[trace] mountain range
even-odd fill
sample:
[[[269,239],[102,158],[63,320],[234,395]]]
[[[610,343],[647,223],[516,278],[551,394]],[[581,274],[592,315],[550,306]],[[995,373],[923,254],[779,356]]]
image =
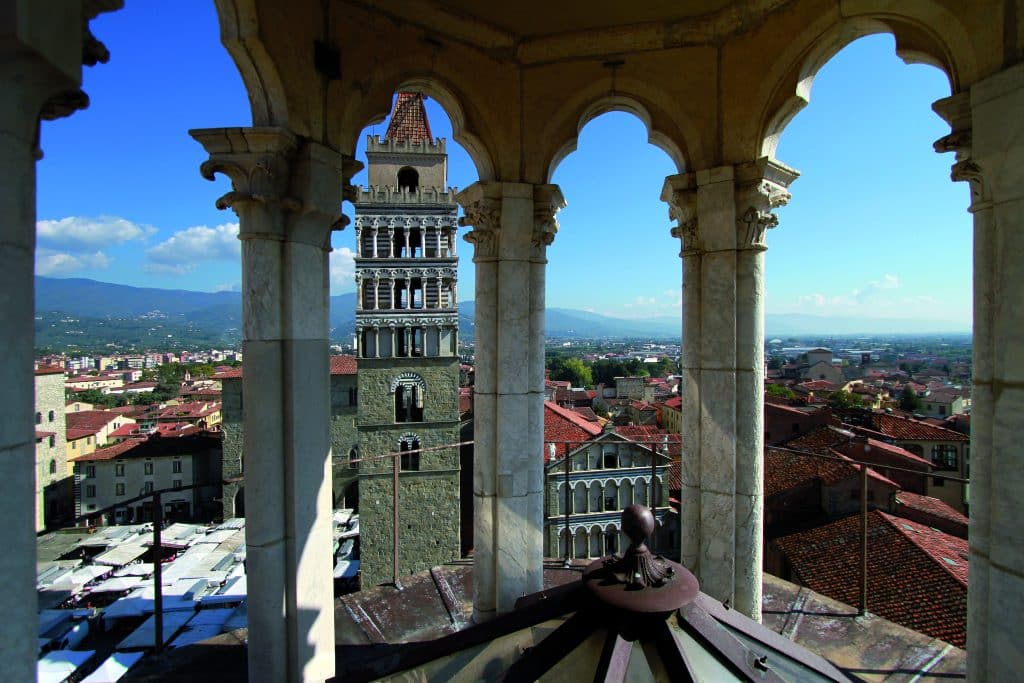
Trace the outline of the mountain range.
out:
[[[141,347],[235,345],[241,341],[241,293],[233,291],[212,292],[135,287],[81,278],[53,278],[36,276],[36,346],[58,350],[68,346],[94,348],[108,345]],[[794,314],[765,316],[767,336],[883,334],[926,334],[969,331],[962,325],[945,321],[875,318],[857,319]],[[546,336],[564,338],[627,338],[679,340],[681,331],[680,317],[623,319],[580,310],[549,307],[545,314]],[[347,293],[330,297],[331,340],[347,342],[352,339],[355,317],[355,293]],[[473,340],[474,301],[459,303],[460,335],[466,341]]]

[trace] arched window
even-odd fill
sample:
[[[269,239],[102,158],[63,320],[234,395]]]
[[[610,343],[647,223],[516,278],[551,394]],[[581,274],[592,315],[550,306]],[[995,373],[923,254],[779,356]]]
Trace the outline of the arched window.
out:
[[[55,460],[56,459],[51,459],[50,463],[49,464],[49,471],[51,475],[57,473],[57,464]]]
[[[391,388],[395,397],[395,422],[424,422],[424,405],[425,383],[421,377],[414,373],[403,373],[392,381]]]
[[[42,413],[36,411],[35,416],[35,422],[37,425],[42,423]]]
[[[51,435],[48,441],[50,449],[51,448],[55,447],[55,436]]]
[[[403,436],[400,442],[400,450],[401,454],[400,469],[403,471],[420,471],[420,452],[421,447],[419,438],[414,435],[408,434]]]
[[[53,422],[55,418],[55,412],[51,409],[48,414],[48,420],[49,422]]]
[[[349,469],[358,469],[359,465],[358,458],[359,460],[359,449],[358,444],[352,447],[349,452]]]
[[[400,190],[406,190],[411,193],[417,192],[418,188],[418,172],[414,169],[410,167],[404,167],[398,171],[397,177],[398,185]]]

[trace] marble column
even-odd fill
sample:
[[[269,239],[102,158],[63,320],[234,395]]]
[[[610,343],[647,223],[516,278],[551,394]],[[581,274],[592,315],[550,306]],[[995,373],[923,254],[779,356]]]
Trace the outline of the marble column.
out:
[[[0,101],[0,244],[0,346],[6,354],[0,372],[5,407],[0,416],[0,462],[3,466],[4,482],[0,503],[3,551],[0,555],[0,575],[4,580],[4,590],[0,594],[0,651],[3,655],[3,678],[12,681],[36,681],[37,637],[35,505],[34,376],[34,271],[36,212],[36,162],[40,157],[40,121],[66,116],[88,104],[88,98],[79,90],[83,60],[90,64],[106,60],[106,49],[88,33],[81,2],[33,3],[6,3],[0,45],[4,54],[0,69],[3,94]],[[84,33],[92,42],[83,42]]]
[[[763,319],[765,232],[777,222],[769,210],[786,202],[789,196],[785,189],[798,173],[776,162],[764,159],[668,177],[662,195],[678,224],[672,234],[681,239],[683,270],[682,428],[681,559],[700,579],[702,590],[755,619],[760,619],[763,509]]]
[[[542,589],[543,580],[543,473],[544,281],[546,250],[558,228],[554,215],[565,205],[557,186],[490,182],[473,184],[457,196],[466,214],[460,223],[474,228],[464,237],[473,244],[476,273],[476,336],[474,508],[474,619],[478,622],[512,610],[518,597]]]
[[[936,142],[936,150],[957,152],[951,178],[969,182],[974,228],[974,268],[973,372],[970,467],[970,573],[968,591],[968,680],[1011,680],[1019,677],[1024,661],[1020,643],[1024,636],[1020,615],[1024,610],[1024,527],[1019,523],[1024,511],[1020,493],[1024,488],[1024,457],[1018,445],[1024,440],[1024,286],[1024,106],[1024,64],[1018,64],[973,85],[970,90],[936,102],[934,108],[952,126],[952,133]]]
[[[243,378],[243,442],[246,455],[246,495],[261,503],[247,509],[248,622],[249,626],[248,667],[250,680],[283,681],[323,680],[334,675],[334,639],[328,319],[330,233],[345,226],[340,211],[343,186],[361,164],[326,147],[277,128],[228,128],[190,131],[211,156],[200,170],[208,180],[221,172],[232,180],[232,190],[217,201],[218,208],[232,208],[239,218],[242,247],[242,281],[245,372]]]

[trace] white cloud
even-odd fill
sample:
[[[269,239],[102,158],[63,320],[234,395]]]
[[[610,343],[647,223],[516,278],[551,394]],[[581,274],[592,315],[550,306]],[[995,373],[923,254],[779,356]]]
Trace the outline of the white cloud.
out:
[[[89,254],[72,254],[41,247],[36,250],[35,271],[37,275],[49,276],[54,275],[65,275],[88,269],[106,269],[110,264],[110,259],[101,251]]]
[[[894,275],[886,273],[880,281],[871,281],[861,288],[854,289],[851,295],[859,301],[863,302],[869,299],[879,292],[885,290],[897,289],[900,285],[900,281],[898,277]]]
[[[222,283],[215,286],[213,292],[237,292],[241,291],[241,283],[237,281],[234,282]]]
[[[354,281],[355,265],[354,260],[356,253],[348,247],[334,249],[330,254],[330,287],[332,293],[354,291],[355,287]]]
[[[800,304],[812,304],[819,307],[824,306],[826,302],[825,296],[820,293],[813,293],[815,294],[800,296],[798,300]]]
[[[112,216],[102,216],[97,218],[77,217],[68,217],[57,220],[42,220],[37,222],[37,236],[40,244],[75,252],[88,252],[100,246],[109,246],[131,241],[142,241],[156,232],[156,228],[148,225],[138,224],[123,218]]]
[[[199,262],[220,260],[229,261],[237,261],[240,257],[240,244],[238,238],[239,223],[227,223],[211,228],[207,226],[195,226],[175,233],[168,239],[148,249],[146,253],[151,262],[145,267],[148,271],[182,275],[191,272]]]

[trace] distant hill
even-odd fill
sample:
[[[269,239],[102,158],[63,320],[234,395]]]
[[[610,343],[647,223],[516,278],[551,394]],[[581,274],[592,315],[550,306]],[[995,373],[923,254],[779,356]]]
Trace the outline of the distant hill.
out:
[[[237,345],[241,339],[241,296],[239,292],[206,292],[135,287],[79,278],[63,279],[36,277],[36,347],[58,350],[68,346],[91,348],[130,340],[137,346],[168,344],[182,346]],[[768,314],[766,318],[766,334],[770,336],[961,333],[970,331],[968,326],[947,321],[874,318],[844,318],[794,314]],[[643,319],[623,319],[581,310],[548,308],[545,317],[546,336],[563,338],[679,340],[681,334],[681,319],[674,316]],[[330,336],[333,341],[350,342],[354,331],[355,313],[355,292],[330,297]],[[474,301],[459,302],[460,336],[467,341],[474,339]],[[62,321],[70,317],[76,321],[73,325]]]
[[[140,348],[166,345],[185,346],[238,345],[241,340],[242,317],[240,292],[211,292],[135,287],[80,278],[51,278],[36,276],[36,347],[61,349],[65,347],[94,348],[112,343],[132,345]],[[354,327],[355,293],[347,293],[330,298],[330,323],[332,340],[350,341]]]

